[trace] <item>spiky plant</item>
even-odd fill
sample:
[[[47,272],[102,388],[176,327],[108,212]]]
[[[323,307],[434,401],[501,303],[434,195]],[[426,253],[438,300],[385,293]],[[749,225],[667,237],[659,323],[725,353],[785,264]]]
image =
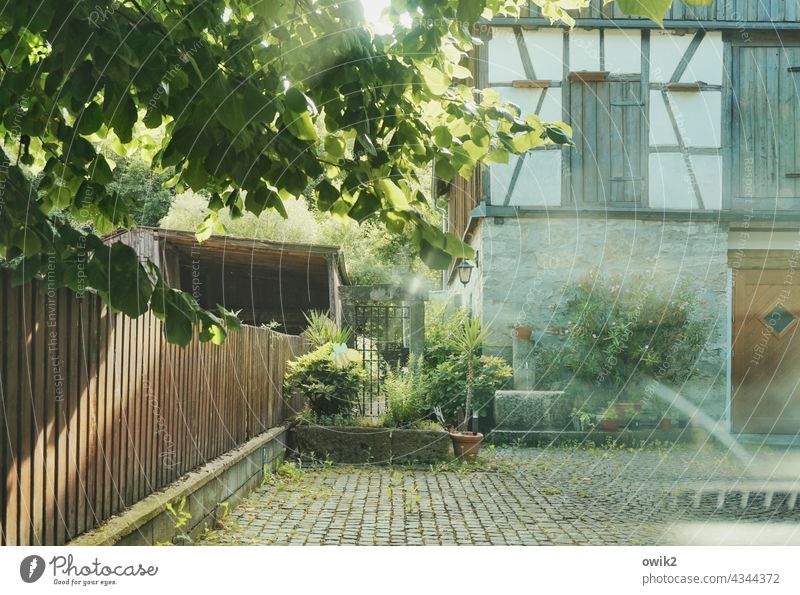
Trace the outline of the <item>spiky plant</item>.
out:
[[[305,332],[307,337],[316,349],[328,343],[337,344],[346,344],[351,335],[351,330],[346,327],[339,327],[335,321],[331,319],[329,313],[315,310],[312,310],[304,315],[308,325]]]
[[[489,333],[489,326],[482,326],[480,318],[476,317],[464,320],[452,335],[451,339],[452,343],[461,353],[462,357],[466,358],[467,370],[465,408],[464,418],[458,427],[458,431],[465,431],[472,412],[472,405],[474,370],[474,360],[482,345]]]

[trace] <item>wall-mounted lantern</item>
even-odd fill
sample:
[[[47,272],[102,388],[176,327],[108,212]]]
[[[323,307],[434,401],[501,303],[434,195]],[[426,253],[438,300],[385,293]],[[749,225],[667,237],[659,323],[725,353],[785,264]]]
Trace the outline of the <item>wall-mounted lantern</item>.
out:
[[[461,283],[465,286],[469,284],[472,274],[472,272],[475,267],[473,263],[465,259],[463,259],[456,267],[458,274],[459,279]]]

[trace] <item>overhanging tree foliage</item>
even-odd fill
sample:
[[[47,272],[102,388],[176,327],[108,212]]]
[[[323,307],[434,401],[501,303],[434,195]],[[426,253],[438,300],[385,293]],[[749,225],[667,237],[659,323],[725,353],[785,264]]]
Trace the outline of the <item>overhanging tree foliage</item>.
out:
[[[220,229],[215,213],[228,208],[233,216],[270,209],[283,210],[282,201],[311,189],[319,209],[359,221],[378,217],[392,232],[409,234],[429,267],[445,268],[453,257],[471,257],[470,247],[426,221],[418,207],[427,200],[418,175],[435,159],[437,176],[446,180],[471,173],[477,164],[500,162],[544,143],[566,143],[570,132],[563,123],[545,124],[498,100],[491,92],[476,96],[464,60],[476,42],[473,24],[496,13],[515,15],[522,0],[393,0],[389,14],[396,25],[393,35],[374,35],[366,28],[359,0],[86,0],[7,3],[0,11],[0,126],[5,140],[0,155],[0,256],[18,284],[46,272],[56,286],[95,290],[113,308],[135,317],[150,309],[164,321],[168,340],[186,345],[196,327],[202,340],[221,341],[237,320],[233,312],[201,310],[189,295],[170,288],[152,262],[141,266],[134,251],[122,244],[106,245],[99,239],[105,232],[133,226],[131,199],[112,191],[114,159],[103,146],[120,155],[136,151],[151,155],[154,169],[175,168],[171,186],[208,191],[212,213],[197,232],[201,239]],[[624,10],[658,19],[672,0],[618,0]],[[589,0],[535,0],[551,18],[569,20],[566,10],[586,5]],[[708,4],[707,0],[682,0],[688,4]]]

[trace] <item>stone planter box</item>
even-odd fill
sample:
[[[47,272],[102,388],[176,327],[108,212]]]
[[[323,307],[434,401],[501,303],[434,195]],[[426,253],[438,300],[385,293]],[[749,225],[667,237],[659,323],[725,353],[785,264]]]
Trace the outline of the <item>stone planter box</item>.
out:
[[[639,447],[654,443],[672,443],[684,441],[699,443],[707,438],[699,435],[697,431],[691,428],[649,429],[622,429],[612,432],[593,429],[586,431],[572,431],[539,430],[527,431],[495,430],[487,436],[488,441],[496,445],[504,445],[538,447],[592,445],[599,447],[611,444],[618,446]]]
[[[572,409],[572,403],[562,391],[503,390],[495,392],[494,403],[494,416],[496,425],[495,430],[510,431],[562,430],[570,424],[570,413]]]
[[[329,459],[335,463],[354,464],[430,463],[452,459],[451,441],[449,435],[443,431],[404,429],[370,428],[351,426],[336,427],[332,426],[295,426],[291,434],[292,446],[301,457],[313,455],[317,459]]]

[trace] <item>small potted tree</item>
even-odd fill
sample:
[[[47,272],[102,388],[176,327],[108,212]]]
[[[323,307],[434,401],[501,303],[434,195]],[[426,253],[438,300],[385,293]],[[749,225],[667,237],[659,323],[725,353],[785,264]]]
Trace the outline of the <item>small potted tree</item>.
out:
[[[477,455],[484,436],[477,432],[477,428],[473,426],[472,431],[468,431],[468,424],[473,415],[473,388],[475,361],[478,356],[483,343],[488,335],[489,327],[483,327],[479,318],[472,318],[464,321],[457,329],[452,338],[452,342],[466,361],[467,372],[464,408],[464,416],[455,430],[451,430],[450,433],[456,457],[473,460]]]

